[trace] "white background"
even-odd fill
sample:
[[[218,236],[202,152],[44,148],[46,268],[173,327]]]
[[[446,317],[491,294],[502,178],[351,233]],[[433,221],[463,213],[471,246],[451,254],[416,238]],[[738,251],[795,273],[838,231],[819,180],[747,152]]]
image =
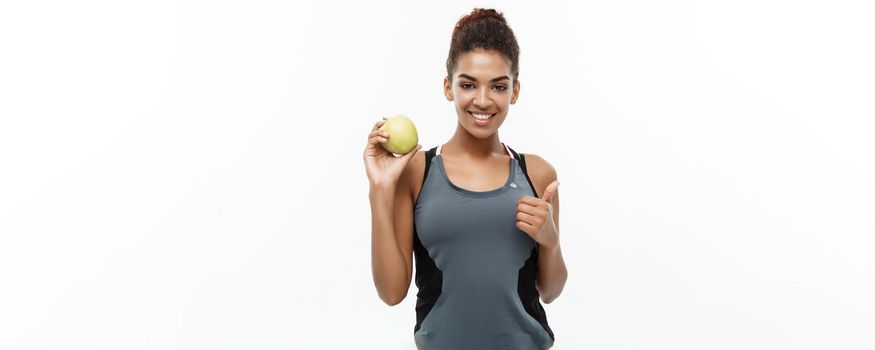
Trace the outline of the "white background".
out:
[[[551,4],[444,1],[439,4],[351,2],[298,5],[287,1],[6,1],[0,12],[0,349],[413,349],[415,285],[402,304],[389,308],[377,298],[370,271],[370,213],[362,154],[370,128],[382,116],[405,113],[415,120],[425,150],[449,140],[457,118],[440,90],[454,21],[477,5],[503,10],[521,45],[521,97],[500,129],[501,140],[520,152],[540,154],[556,168],[560,179],[562,247],[570,276],[562,296],[545,307],[559,349],[875,349],[875,160],[874,9],[865,1],[572,1]]]

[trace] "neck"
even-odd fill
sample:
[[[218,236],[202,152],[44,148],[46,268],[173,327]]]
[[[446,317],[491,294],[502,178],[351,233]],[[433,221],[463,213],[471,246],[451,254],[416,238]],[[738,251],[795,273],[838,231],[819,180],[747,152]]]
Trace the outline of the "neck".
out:
[[[442,151],[449,149],[451,153],[465,156],[476,159],[488,159],[494,157],[506,157],[506,151],[499,139],[497,132],[484,139],[477,138],[472,135],[459,124],[455,133],[451,139],[442,147]]]

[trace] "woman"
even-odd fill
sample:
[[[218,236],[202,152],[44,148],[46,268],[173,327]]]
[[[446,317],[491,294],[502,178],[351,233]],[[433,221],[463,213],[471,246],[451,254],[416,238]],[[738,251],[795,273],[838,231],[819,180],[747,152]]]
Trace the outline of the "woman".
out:
[[[380,146],[392,136],[378,129],[386,120],[377,121],[370,133],[364,155],[367,175],[370,181],[370,199],[372,214],[372,273],[379,296],[387,305],[396,305],[405,298],[410,285],[415,257],[417,294],[414,339],[418,348],[430,350],[491,349],[548,349],[555,340],[539,298],[548,304],[560,295],[568,276],[560,250],[558,226],[559,204],[555,169],[545,160],[534,154],[518,154],[499,140],[498,130],[519,95],[518,66],[519,48],[513,33],[500,13],[490,9],[476,9],[455,24],[443,87],[446,98],[454,103],[458,121],[456,132],[448,142],[423,153],[420,144],[403,156],[395,157]]]

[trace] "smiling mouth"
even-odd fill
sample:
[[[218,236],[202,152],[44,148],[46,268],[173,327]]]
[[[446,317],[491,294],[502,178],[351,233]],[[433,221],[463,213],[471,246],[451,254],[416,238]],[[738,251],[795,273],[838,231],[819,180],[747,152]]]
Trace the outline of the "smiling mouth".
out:
[[[484,121],[489,119],[496,115],[496,113],[490,114],[485,114],[473,113],[469,111],[467,112],[470,116],[476,120],[479,120]]]

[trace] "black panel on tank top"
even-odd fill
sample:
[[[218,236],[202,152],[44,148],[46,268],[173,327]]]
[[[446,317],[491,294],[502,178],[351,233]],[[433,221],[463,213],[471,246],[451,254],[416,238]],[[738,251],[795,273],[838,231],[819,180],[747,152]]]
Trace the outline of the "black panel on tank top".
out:
[[[420,240],[414,224],[414,247],[416,268],[415,283],[418,289],[416,307],[415,306],[417,322],[414,328],[414,332],[418,331],[423,321],[435,304],[442,291],[442,272],[437,268],[436,264]],[[423,185],[428,174],[431,161],[436,152],[437,146],[426,152],[425,170],[425,174],[423,178]]]

